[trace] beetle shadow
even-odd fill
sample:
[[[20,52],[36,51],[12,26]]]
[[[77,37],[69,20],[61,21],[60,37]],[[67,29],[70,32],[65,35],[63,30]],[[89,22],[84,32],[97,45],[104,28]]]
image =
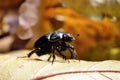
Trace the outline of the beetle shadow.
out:
[[[52,60],[48,61],[49,60],[45,60],[38,58],[29,58],[26,56],[19,56],[21,57],[17,57],[17,59],[29,60],[40,61],[51,62],[52,64]],[[68,62],[66,63],[71,63],[70,62],[69,60],[58,60],[54,60],[53,64],[54,62],[65,63],[67,62],[66,61]]]
[[[42,59],[36,58],[29,58],[26,56],[21,56],[16,58],[19,59],[30,60],[40,61],[44,61]]]
[[[62,60],[54,60],[54,61],[53,63],[50,59],[50,61],[37,58],[33,58],[35,59],[28,59],[31,60],[39,61],[50,62],[52,64],[56,63],[57,62],[62,63],[66,63],[66,61],[69,63],[71,62],[68,60],[64,61]]]
[[[59,62],[60,63],[67,63],[65,62],[70,63],[70,61],[68,60],[54,60],[54,61],[53,63],[51,59],[50,61],[37,58],[32,58],[34,59],[28,59],[30,60],[39,61],[50,62],[52,64]]]

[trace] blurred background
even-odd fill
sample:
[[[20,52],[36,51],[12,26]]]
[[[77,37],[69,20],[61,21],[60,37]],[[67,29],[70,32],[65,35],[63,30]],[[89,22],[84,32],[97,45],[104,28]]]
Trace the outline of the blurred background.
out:
[[[113,59],[116,60],[120,60],[120,0],[11,0],[13,1],[7,0],[2,0],[0,3],[0,54],[4,54],[11,51],[18,50],[25,50],[27,49],[32,50],[34,45],[34,42],[41,36],[47,33],[52,32],[58,30],[60,30],[71,33],[75,36],[76,40],[72,43],[70,44],[74,45],[77,51],[77,59],[88,60],[98,61],[99,60],[109,60]],[[67,54],[67,52],[64,53]]]

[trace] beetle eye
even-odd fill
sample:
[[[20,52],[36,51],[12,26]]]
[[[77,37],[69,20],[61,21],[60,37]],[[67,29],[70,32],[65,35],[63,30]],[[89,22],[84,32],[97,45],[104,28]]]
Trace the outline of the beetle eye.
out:
[[[72,41],[71,38],[72,37],[68,34],[64,34],[63,36],[63,40],[67,42]]]
[[[68,35],[64,34],[63,37],[64,38],[68,38]]]

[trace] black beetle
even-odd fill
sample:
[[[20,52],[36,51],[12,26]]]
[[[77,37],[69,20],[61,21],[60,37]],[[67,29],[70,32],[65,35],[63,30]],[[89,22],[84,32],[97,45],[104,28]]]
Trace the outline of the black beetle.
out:
[[[69,50],[71,57],[71,59],[76,58],[76,51],[72,45],[66,43],[66,42],[70,42],[74,40],[75,40],[75,39],[72,34],[64,32],[57,31],[55,32],[49,33],[42,36],[35,42],[34,47],[34,48],[36,48],[27,55],[29,57],[34,53],[35,53],[39,56],[46,54],[48,54],[49,52],[50,56],[48,59],[49,62],[50,59],[52,55],[53,58],[52,63],[54,62],[55,56],[55,52],[54,54],[55,50],[63,57],[63,60],[64,58],[66,61],[66,57],[62,52],[62,51]]]

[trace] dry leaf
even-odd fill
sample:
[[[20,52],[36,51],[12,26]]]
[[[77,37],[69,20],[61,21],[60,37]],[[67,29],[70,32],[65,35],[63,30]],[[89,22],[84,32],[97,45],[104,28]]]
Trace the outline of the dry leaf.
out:
[[[1,39],[0,40],[0,52],[5,52],[10,51],[12,45],[14,41],[14,37],[12,36],[7,36]]]
[[[33,31],[32,33],[31,27],[35,25],[37,23],[38,19],[38,14],[39,16],[38,12],[38,8],[40,4],[39,5],[40,1],[38,0],[33,0],[35,1],[31,0],[26,0],[21,6],[19,10],[19,14],[20,14],[19,18],[19,22],[20,26],[18,29],[18,32],[17,33],[19,38],[23,40],[25,40],[31,38],[33,35]]]
[[[120,61],[117,61],[113,60],[97,62],[85,61],[79,60],[81,61],[75,60],[71,60],[67,61],[59,60],[55,61],[53,64],[44,60],[45,61],[39,61],[32,59],[34,58],[27,59],[29,58],[17,58],[19,55],[19,57],[25,55],[31,51],[27,51],[23,50],[22,51],[18,51],[12,52],[8,54],[0,55],[0,80],[34,80],[42,80],[40,79],[49,80],[120,80]],[[47,55],[46,57],[48,57]]]

